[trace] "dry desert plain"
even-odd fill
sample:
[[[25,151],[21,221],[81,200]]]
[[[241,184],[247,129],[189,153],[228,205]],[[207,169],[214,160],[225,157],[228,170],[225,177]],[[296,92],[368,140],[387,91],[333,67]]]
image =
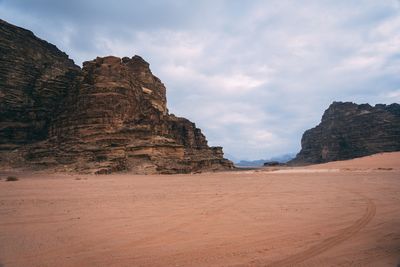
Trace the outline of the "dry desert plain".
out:
[[[222,266],[397,266],[400,262],[400,152],[379,154],[352,160],[297,168],[267,169],[188,175],[150,175],[146,176],[123,174],[100,176],[2,171],[0,185],[0,266]],[[6,182],[5,178],[10,175],[18,176],[18,181]]]

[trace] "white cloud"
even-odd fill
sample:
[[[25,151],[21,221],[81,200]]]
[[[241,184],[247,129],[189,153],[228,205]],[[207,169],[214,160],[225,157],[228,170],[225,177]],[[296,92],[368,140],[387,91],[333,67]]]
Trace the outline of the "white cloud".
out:
[[[381,94],[381,98],[382,98],[389,102],[400,102],[400,89],[398,89],[396,90],[390,91],[383,94]]]

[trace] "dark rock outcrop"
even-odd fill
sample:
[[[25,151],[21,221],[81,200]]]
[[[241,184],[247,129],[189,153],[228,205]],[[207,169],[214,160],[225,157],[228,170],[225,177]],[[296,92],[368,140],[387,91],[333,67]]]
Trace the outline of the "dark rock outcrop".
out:
[[[285,165],[286,164],[275,161],[269,161],[267,162],[266,162],[262,165],[265,167],[273,167]]]
[[[333,102],[325,112],[322,117],[321,123],[314,128],[307,130],[303,135],[301,142],[302,148],[294,160],[290,161],[290,164],[322,163],[332,161],[350,159],[369,155],[381,152],[400,151],[400,105],[395,103],[390,105],[379,104],[374,106],[367,104],[358,105],[350,102]]]
[[[221,147],[209,147],[205,137],[195,125],[186,119],[169,114],[166,104],[166,89],[162,82],[151,73],[148,63],[138,56],[130,58],[106,57],[84,62],[82,70],[54,46],[34,36],[31,32],[0,21],[0,113],[0,155],[2,162],[14,166],[19,166],[102,173],[127,170],[136,173],[183,173],[207,170],[220,170],[233,168],[233,164],[228,160],[224,159]]]
[[[75,77],[80,70],[68,56],[60,51],[54,46],[34,36],[32,32],[12,25],[0,20],[0,150],[9,150],[25,144],[29,144],[47,138],[48,134],[47,130],[56,110],[69,91]]]

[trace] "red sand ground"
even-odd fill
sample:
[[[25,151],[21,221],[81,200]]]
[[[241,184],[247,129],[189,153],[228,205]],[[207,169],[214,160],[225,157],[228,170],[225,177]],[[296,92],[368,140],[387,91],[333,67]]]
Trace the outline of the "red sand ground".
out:
[[[263,170],[192,175],[142,176],[123,174],[105,176],[13,173],[20,181],[6,183],[5,179],[10,173],[1,172],[0,191],[0,266],[240,266],[397,266],[400,262],[400,153],[387,153],[343,162],[336,162],[293,169],[274,171]]]

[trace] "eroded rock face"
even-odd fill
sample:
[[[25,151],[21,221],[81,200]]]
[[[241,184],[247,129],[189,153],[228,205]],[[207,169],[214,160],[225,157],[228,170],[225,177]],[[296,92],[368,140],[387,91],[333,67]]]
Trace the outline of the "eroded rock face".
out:
[[[301,143],[302,149],[295,159],[290,162],[291,164],[314,163],[319,163],[356,158],[381,152],[400,151],[400,105],[396,104],[386,105],[380,104],[373,106],[366,104],[359,105],[349,102],[333,102],[324,113],[320,124],[314,128],[307,130],[303,135]]]
[[[102,173],[127,170],[136,173],[183,173],[207,170],[220,170],[233,168],[233,163],[223,158],[222,147],[208,147],[206,139],[199,129],[191,122],[168,113],[166,102],[166,89],[162,82],[151,73],[148,63],[138,56],[130,58],[106,57],[84,62],[82,70],[55,47],[35,37],[30,32],[2,22],[1,27],[1,48],[9,54],[1,58],[1,77],[7,77],[1,85],[1,91],[6,97],[1,99],[1,113],[9,116],[2,116],[0,135],[2,139],[2,159],[15,166],[22,166]],[[30,70],[35,70],[34,78],[25,80],[19,78],[15,79],[15,73],[23,77],[30,76]],[[6,62],[15,62],[17,67],[9,69]],[[31,59],[37,57],[38,51],[43,61]],[[19,96],[19,101],[13,100],[15,95]],[[33,132],[36,138],[30,138]],[[24,42],[18,43],[19,38]]]
[[[49,124],[57,107],[69,91],[75,77],[80,70],[68,56],[60,51],[54,46],[34,36],[32,32],[12,25],[0,19],[0,144],[0,151],[13,149],[24,144],[29,144],[47,138]]]

